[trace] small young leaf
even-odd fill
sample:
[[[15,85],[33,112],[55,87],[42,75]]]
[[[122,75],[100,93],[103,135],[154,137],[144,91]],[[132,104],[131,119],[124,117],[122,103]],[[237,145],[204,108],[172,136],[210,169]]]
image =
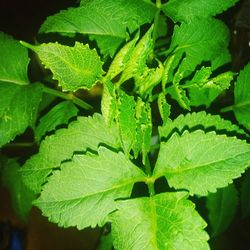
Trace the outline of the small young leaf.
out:
[[[169,76],[172,76],[173,72],[170,71],[173,71],[175,67],[173,67],[173,65],[175,61],[175,57],[176,55],[174,54],[170,56],[165,60],[164,64],[164,68],[162,76],[162,89],[165,90],[166,85],[169,81],[172,78]]]
[[[20,168],[19,164],[15,161],[13,160],[9,160],[4,167],[2,173],[2,177],[3,185],[8,188],[9,191],[11,195],[11,199],[12,205],[16,213],[22,220],[26,220],[29,212],[32,206],[32,202],[36,197],[34,193],[23,184],[20,172],[19,173]]]
[[[139,38],[139,35],[138,32],[134,39],[129,42],[125,44],[125,46],[121,48],[121,49],[116,55],[112,62],[106,75],[105,78],[108,79],[112,80],[115,76],[119,75],[125,68],[130,59],[131,55],[135,48],[135,46]]]
[[[138,92],[141,96],[145,96],[153,94],[152,93],[153,88],[159,83],[161,82],[164,69],[164,68],[160,61],[158,63],[158,67],[156,68],[151,68],[145,67],[143,75],[137,78],[136,76],[135,80],[136,80],[135,82],[137,86],[138,90]]]
[[[119,92],[118,107],[118,124],[122,143],[124,150],[128,155],[135,141],[136,137],[136,126],[135,109],[136,103],[133,96],[128,96],[125,92],[121,91]]]
[[[159,127],[159,129],[160,137],[164,137],[167,138],[172,132],[177,131],[181,134],[185,130],[187,129],[191,131],[191,129],[201,128],[206,131],[214,131],[226,134],[227,133],[235,133],[245,135],[245,132],[237,126],[233,124],[229,121],[222,118],[218,115],[214,115],[208,114],[204,111],[200,111],[202,112],[194,113],[188,113],[188,114],[184,116],[182,114],[172,121],[169,121],[167,125],[165,126]]]
[[[103,71],[102,68],[102,62],[95,49],[90,49],[88,45],[84,45],[78,42],[75,43],[74,47],[71,47],[55,43],[42,44],[37,46],[33,46],[26,43],[22,42],[22,44],[35,51],[38,55],[45,67],[51,70],[53,74],[54,79],[57,80],[64,91],[75,91],[81,88],[88,89],[95,85],[97,81],[101,79]]]
[[[110,80],[106,80],[103,85],[104,85],[103,90],[102,96],[101,107],[102,114],[107,124],[111,124],[114,120],[117,114],[117,103],[115,89],[114,85]]]
[[[178,83],[174,83],[172,87],[167,88],[166,92],[175,100],[178,102],[181,107],[185,109],[190,110],[190,101],[188,97],[187,96],[186,90],[183,89]]]
[[[167,3],[162,6],[162,9],[164,13],[176,22],[181,21],[189,22],[192,21],[197,18],[198,19],[205,18],[219,14],[235,4],[239,0],[208,0],[210,1],[204,0],[181,0],[183,1],[175,0],[169,0]]]
[[[91,35],[91,39],[96,39],[99,48],[107,55],[113,55],[115,50],[118,48],[122,41],[126,40],[128,28],[129,33],[133,33],[140,25],[151,22],[155,16],[156,8],[154,4],[146,2],[142,0],[137,1],[131,0],[118,0],[114,1],[98,0],[93,0],[91,1],[81,1],[81,5],[76,8],[69,8],[68,10],[64,10],[53,16],[48,17],[42,26],[40,30],[41,33],[58,32],[67,34],[78,33]]]
[[[212,236],[216,236],[220,234],[226,230],[233,220],[237,209],[238,203],[238,192],[236,188],[235,188],[233,184],[232,184],[227,187],[220,189],[218,189],[216,193],[210,194],[208,196],[206,200],[206,205],[208,209],[208,215],[212,230]]]
[[[137,158],[140,151],[143,155],[143,162],[145,165],[144,158],[150,150],[151,139],[152,131],[152,125],[151,108],[149,103],[147,103],[143,102],[139,97],[136,104],[136,139],[134,143],[133,148],[135,158]]]
[[[25,86],[21,86],[16,84],[10,83],[5,83],[1,82],[0,85],[0,91],[1,95],[0,104],[0,147],[14,139],[17,135],[24,132],[28,126],[33,126],[36,119],[39,104],[42,98],[42,88],[40,84],[34,84]]]
[[[249,216],[250,214],[250,172],[249,169],[243,179],[241,189],[241,206],[242,216],[245,217]]]
[[[147,198],[140,198],[123,201],[119,201],[117,206],[118,210],[110,216],[112,221],[112,234],[114,242],[114,246],[116,249],[125,250],[129,249],[133,250],[144,249],[152,250],[157,249],[165,249],[178,250],[182,249],[189,250],[208,250],[209,246],[207,243],[208,237],[207,233],[203,230],[206,226],[205,222],[194,209],[194,204],[190,201],[186,199],[188,193],[182,192],[176,192],[172,193],[163,193]]]
[[[79,230],[90,226],[94,227],[97,225],[103,226],[107,220],[107,215],[116,209],[115,200],[119,198],[126,198],[130,196],[134,183],[141,181],[145,178],[144,173],[127,159],[123,153],[116,153],[101,146],[98,151],[98,155],[75,155],[71,162],[63,163],[61,169],[53,172],[53,175],[48,179],[48,183],[44,186],[40,197],[35,201],[35,205],[42,209],[43,215],[48,216],[50,221],[54,222],[63,227],[76,226]]]
[[[139,41],[136,45],[129,58],[129,60],[125,68],[119,81],[120,84],[133,77],[135,78],[135,84],[138,88],[139,86],[136,82],[137,78],[141,77],[147,67],[146,63],[150,55],[152,55],[153,51],[153,42],[152,38],[153,26],[151,26],[151,27],[146,33]]]
[[[15,40],[11,37],[1,32],[0,33],[0,81],[7,82],[9,82],[21,85],[27,85],[29,82],[27,74],[27,70],[29,61],[28,53],[27,49],[22,46],[19,42]]]
[[[76,152],[83,152],[89,149],[96,151],[100,144],[108,145],[114,148],[119,148],[120,146],[118,129],[114,126],[108,126],[101,115],[96,114],[92,117],[78,117],[78,120],[70,123],[67,129],[60,129],[53,135],[46,137],[41,143],[39,153],[31,157],[24,165],[21,170],[24,183],[36,193],[40,192],[42,184],[47,180],[47,176],[52,172],[53,168],[59,167],[62,161],[71,159],[75,151]]]
[[[165,95],[162,93],[160,93],[158,97],[158,106],[159,112],[161,116],[163,122],[163,126],[169,121],[169,117],[171,112],[171,106],[167,103]]]
[[[250,130],[250,118],[249,114],[250,110],[250,94],[249,90],[250,82],[250,63],[248,63],[242,71],[241,71],[236,83],[235,86],[234,94],[235,98],[235,102],[233,110],[235,115],[238,122],[244,126],[249,130]]]
[[[37,142],[39,142],[46,133],[55,130],[58,125],[68,124],[69,119],[77,115],[78,110],[72,102],[68,101],[64,101],[55,106],[45,115],[41,118],[38,126],[36,127],[35,132],[35,137]]]
[[[234,179],[240,176],[250,164],[250,145],[245,142],[234,137],[228,137],[224,135],[216,135],[213,131],[206,134],[202,130],[197,130],[194,132],[190,133],[186,131],[180,136],[176,133],[166,142],[162,142],[161,145],[159,154],[154,171],[154,176],[157,178],[164,175],[170,185],[178,189],[187,189],[191,194],[206,195],[210,192],[214,192],[219,188],[227,186]]]
[[[186,85],[184,85],[188,88],[190,100],[190,104],[193,106],[207,105],[205,106],[207,107],[211,106],[210,105],[222,92],[230,87],[230,84],[233,79],[234,72],[225,72],[213,78],[209,79],[203,79],[203,81],[192,81],[195,79],[193,79]]]

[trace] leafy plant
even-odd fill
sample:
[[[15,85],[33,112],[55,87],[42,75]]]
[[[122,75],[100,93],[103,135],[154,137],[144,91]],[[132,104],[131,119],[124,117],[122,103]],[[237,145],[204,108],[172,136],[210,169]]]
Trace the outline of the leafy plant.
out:
[[[78,7],[71,8],[49,17],[40,28],[38,41],[35,46],[23,41],[19,42],[4,33],[0,33],[0,128],[1,134],[0,145],[5,149],[16,144],[23,145],[16,136],[24,133],[28,127],[33,130],[34,138],[32,145],[39,147],[38,152],[27,159],[4,159],[2,174],[3,184],[10,189],[14,207],[22,219],[26,217],[32,205],[37,206],[48,219],[62,227],[74,226],[80,230],[89,227],[104,227],[111,222],[111,236],[103,236],[99,249],[111,249],[113,243],[114,249],[209,249],[209,236],[205,229],[207,224],[195,208],[201,197],[206,197],[208,220],[213,237],[224,231],[232,222],[239,201],[237,188],[231,183],[246,171],[250,163],[250,146],[247,142],[250,125],[249,117],[250,97],[248,90],[250,75],[250,63],[239,74],[225,69],[230,69],[229,34],[227,26],[215,16],[234,5],[238,0],[218,0],[214,1],[200,0],[170,0],[164,3],[159,0],[154,3],[148,0],[119,0],[115,1],[93,0],[89,1],[81,0]],[[43,78],[35,82],[30,81],[28,75],[28,49],[33,50],[46,70]],[[249,175],[245,175],[242,187],[242,200],[244,215],[248,215]],[[101,108],[95,108],[89,104],[85,95],[101,88]],[[228,108],[220,106],[220,99],[230,94],[229,88],[236,79],[234,104]],[[222,118],[219,111],[234,111],[238,125]],[[43,39],[57,32],[61,38],[60,42],[42,43]],[[66,100],[62,102],[56,99],[51,103],[47,100],[49,95]],[[148,192],[143,191],[137,183],[147,185]],[[75,41],[73,46],[64,41]],[[167,182],[162,184],[163,177]]]

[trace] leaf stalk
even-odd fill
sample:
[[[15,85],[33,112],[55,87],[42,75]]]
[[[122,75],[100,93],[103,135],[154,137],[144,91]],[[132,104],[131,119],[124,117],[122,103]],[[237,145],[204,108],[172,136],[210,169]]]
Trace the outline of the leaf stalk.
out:
[[[77,97],[71,93],[64,93],[60,91],[53,89],[47,87],[43,85],[43,92],[49,94],[59,97],[66,100],[70,100],[75,104],[82,108],[87,110],[92,109],[94,108],[89,104]]]

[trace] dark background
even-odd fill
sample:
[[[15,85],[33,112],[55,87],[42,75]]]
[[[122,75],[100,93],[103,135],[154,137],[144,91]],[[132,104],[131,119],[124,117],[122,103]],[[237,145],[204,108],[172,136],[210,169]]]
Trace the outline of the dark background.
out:
[[[8,221],[13,226],[19,228],[24,231],[27,242],[26,243],[28,250],[52,249],[56,250],[58,249],[62,250],[93,249],[98,236],[97,231],[84,230],[83,232],[79,232],[75,229],[61,229],[47,221],[47,218],[43,218],[38,210],[33,209],[28,222],[28,226],[20,222],[13,214],[9,205],[9,197],[5,190],[1,190],[0,197],[0,204],[5,204],[0,206],[0,223]],[[68,7],[77,5],[77,0],[11,0],[0,0],[0,30],[11,35],[15,38],[20,40],[24,40],[32,43],[35,39],[37,33],[41,24],[43,23],[47,16],[55,14],[60,10]],[[241,0],[237,5],[229,10],[225,13],[219,16],[229,27],[231,35],[230,49],[233,56],[232,68],[236,71],[240,70],[250,59],[250,0]],[[213,249],[224,250],[236,250],[250,249],[250,227],[249,218],[243,220],[239,214],[230,228],[223,234],[215,240],[212,240]]]

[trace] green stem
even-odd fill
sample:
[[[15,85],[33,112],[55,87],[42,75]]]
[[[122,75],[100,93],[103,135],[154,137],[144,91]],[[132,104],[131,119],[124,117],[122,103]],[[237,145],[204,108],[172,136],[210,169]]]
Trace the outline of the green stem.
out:
[[[156,0],[156,7],[159,9],[161,9],[161,0]]]
[[[159,23],[160,14],[161,8],[161,0],[157,0],[156,3],[157,10],[154,18],[154,25],[153,36],[152,40],[153,38],[153,43],[154,45],[157,37],[157,31]]]
[[[5,146],[7,147],[32,147],[36,144],[33,142],[12,142],[14,143],[10,143]]]
[[[70,93],[64,93],[58,90],[52,89],[45,86],[43,86],[43,92],[49,94],[59,97],[66,100],[70,100],[77,105],[82,108],[85,109],[90,110],[88,109],[93,109],[93,107],[79,98]]]
[[[220,112],[223,113],[231,111],[233,111],[234,105],[230,105],[232,106],[228,106],[221,109]]]
[[[149,192],[150,197],[151,196],[154,196],[155,194],[154,183],[148,182],[147,184]]]
[[[152,175],[152,171],[150,162],[147,153],[144,157],[143,155],[143,162],[145,165],[145,169],[148,176],[151,176]],[[155,194],[154,183],[154,179],[153,181],[148,181],[147,184],[150,196],[156,195]]]
[[[232,111],[236,108],[241,108],[245,106],[249,106],[250,105],[250,101],[245,101],[247,102],[243,102],[239,103],[229,106],[226,107],[221,109],[220,112],[227,112]]]

